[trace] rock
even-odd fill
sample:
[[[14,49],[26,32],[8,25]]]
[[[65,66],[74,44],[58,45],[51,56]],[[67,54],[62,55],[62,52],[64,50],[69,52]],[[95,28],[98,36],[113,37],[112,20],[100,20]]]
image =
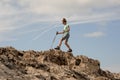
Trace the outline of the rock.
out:
[[[120,79],[120,73],[113,73],[113,74],[116,79],[116,80]]]
[[[42,52],[32,50],[26,51],[19,51],[12,47],[6,47],[4,48],[0,48],[0,80],[120,80],[120,73],[113,73],[109,71],[103,71],[100,67],[100,62],[97,60],[92,59],[82,55],[76,56],[76,57],[71,53],[64,52],[59,50],[55,50],[41,51]]]
[[[92,75],[97,73],[100,68],[100,62],[98,60],[94,60],[89,58],[85,56],[80,55],[82,56],[77,56],[75,60],[74,65],[72,68],[74,70],[78,72],[84,72],[88,74],[89,75],[91,75],[92,73]]]
[[[100,77],[102,76],[96,78],[93,80],[111,80],[106,77]]]

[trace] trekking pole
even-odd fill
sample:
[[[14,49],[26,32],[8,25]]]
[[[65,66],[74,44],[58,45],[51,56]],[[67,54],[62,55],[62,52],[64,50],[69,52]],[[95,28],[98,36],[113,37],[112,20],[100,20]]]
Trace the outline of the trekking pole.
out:
[[[52,44],[50,49],[52,49],[54,43],[56,38],[57,34],[56,34],[53,39]]]

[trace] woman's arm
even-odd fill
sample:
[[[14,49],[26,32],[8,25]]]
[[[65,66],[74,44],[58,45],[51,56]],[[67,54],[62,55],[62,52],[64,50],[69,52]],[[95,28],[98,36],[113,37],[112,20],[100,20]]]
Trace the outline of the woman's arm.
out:
[[[55,33],[57,34],[64,34],[64,31],[60,32]]]
[[[70,27],[68,26],[67,30],[63,30],[62,32],[56,32],[56,34],[64,34],[65,32],[69,32],[70,31]]]

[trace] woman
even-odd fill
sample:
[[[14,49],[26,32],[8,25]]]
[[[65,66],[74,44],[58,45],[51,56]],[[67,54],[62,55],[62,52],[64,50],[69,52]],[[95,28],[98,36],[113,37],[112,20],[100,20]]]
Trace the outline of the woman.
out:
[[[62,22],[64,26],[64,28],[62,32],[56,32],[57,36],[59,34],[63,34],[63,36],[60,41],[58,46],[54,49],[59,50],[60,50],[60,48],[62,44],[63,41],[65,41],[65,45],[67,46],[68,50],[67,52],[72,52],[72,50],[68,43],[68,40],[70,36],[70,35],[69,31],[70,33],[70,28],[68,24],[67,25],[67,21],[64,17],[62,20]]]

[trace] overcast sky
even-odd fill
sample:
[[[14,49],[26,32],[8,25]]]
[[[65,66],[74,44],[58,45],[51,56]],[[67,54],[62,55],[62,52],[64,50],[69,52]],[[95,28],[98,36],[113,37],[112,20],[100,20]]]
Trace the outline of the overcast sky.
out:
[[[31,49],[38,50],[49,50],[56,31],[61,31],[63,28],[61,21],[64,16],[68,21],[69,26],[70,24],[71,30],[71,36],[69,42],[73,50],[73,54],[76,55],[85,55],[92,58],[97,59],[101,62],[101,67],[106,70],[107,69],[113,72],[120,72],[120,41],[120,0],[0,0],[0,43],[1,47],[8,46],[12,46],[18,49],[19,50],[27,50]],[[53,47],[57,46],[58,42],[62,35],[58,35],[56,39]],[[66,51],[67,49],[63,44],[62,49],[62,50]]]

